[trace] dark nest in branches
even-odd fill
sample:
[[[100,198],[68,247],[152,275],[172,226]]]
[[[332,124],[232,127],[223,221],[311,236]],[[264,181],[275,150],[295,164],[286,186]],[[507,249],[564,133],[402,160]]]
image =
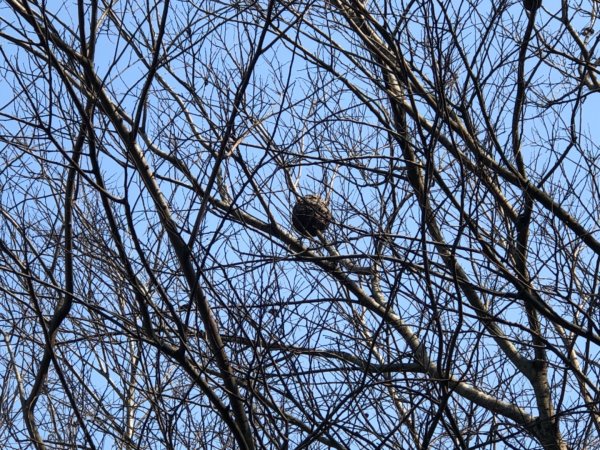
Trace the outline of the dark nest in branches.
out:
[[[529,11],[532,12],[537,9],[541,6],[542,0],[523,0],[524,8]]]
[[[327,202],[317,195],[309,195],[299,198],[292,211],[292,225],[302,234],[308,236],[316,236],[319,232],[323,232],[330,224],[332,220],[332,216],[329,210]]]

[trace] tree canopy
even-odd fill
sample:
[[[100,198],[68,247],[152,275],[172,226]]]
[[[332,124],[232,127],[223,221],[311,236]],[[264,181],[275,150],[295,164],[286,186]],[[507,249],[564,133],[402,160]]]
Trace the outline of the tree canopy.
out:
[[[403,0],[75,1],[3,0],[0,6],[0,438],[8,448],[63,449],[521,449],[572,450],[600,448],[600,194],[598,2]]]

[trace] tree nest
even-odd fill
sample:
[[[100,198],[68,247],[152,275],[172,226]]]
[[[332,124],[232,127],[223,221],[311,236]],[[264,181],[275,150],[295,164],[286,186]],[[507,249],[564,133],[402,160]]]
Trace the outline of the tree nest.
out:
[[[524,8],[528,11],[532,12],[536,10],[541,6],[542,0],[523,0]]]
[[[332,215],[328,207],[328,203],[320,197],[316,195],[308,195],[299,198],[292,211],[292,225],[302,234],[308,236],[316,236],[319,232],[323,232],[328,227],[332,220]]]

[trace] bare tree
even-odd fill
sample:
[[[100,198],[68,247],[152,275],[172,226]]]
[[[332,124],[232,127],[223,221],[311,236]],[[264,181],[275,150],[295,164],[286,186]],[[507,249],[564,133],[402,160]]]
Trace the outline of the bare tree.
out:
[[[239,449],[591,449],[600,447],[600,264],[598,91],[598,0],[571,2],[376,1],[101,1],[57,2],[6,0],[0,1],[0,189],[0,376],[0,437],[6,448]]]

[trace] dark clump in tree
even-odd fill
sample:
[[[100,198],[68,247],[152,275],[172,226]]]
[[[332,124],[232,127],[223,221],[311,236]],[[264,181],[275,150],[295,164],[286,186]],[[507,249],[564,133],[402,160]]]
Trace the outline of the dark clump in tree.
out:
[[[523,0],[523,4],[525,9],[528,11],[532,12],[536,10],[541,6],[542,2],[542,0]]]
[[[331,222],[332,216],[329,210],[327,202],[317,195],[308,195],[299,198],[292,211],[292,225],[302,234],[308,236],[315,236],[320,232],[325,231]]]

